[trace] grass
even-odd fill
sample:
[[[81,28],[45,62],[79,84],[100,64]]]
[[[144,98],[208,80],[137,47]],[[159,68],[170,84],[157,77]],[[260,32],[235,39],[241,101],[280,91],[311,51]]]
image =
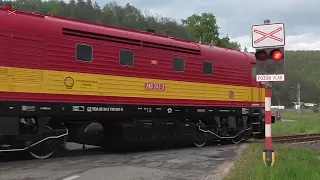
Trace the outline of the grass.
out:
[[[263,162],[262,155],[264,145],[260,143],[252,143],[254,144],[249,144],[249,146],[241,155],[239,160],[235,164],[235,165],[228,175],[223,180],[316,180],[320,179],[320,153],[314,152],[308,149],[298,149],[287,147],[283,145],[275,145],[273,149],[276,149],[276,159],[274,167],[269,167],[265,166]]]
[[[296,120],[292,122],[277,121],[273,124],[272,125],[272,136],[289,135],[303,134],[312,133],[320,133],[320,114],[299,114],[285,113],[281,113],[282,119],[292,120]]]

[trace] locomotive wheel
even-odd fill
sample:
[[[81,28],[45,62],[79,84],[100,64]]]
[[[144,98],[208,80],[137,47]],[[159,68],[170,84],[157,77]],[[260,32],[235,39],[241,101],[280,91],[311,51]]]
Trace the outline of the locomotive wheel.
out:
[[[46,150],[42,151],[29,151],[29,153],[33,158],[38,159],[44,159],[48,158],[53,155],[54,151],[49,151]],[[51,127],[47,125],[46,128],[47,129],[52,129]]]
[[[205,132],[202,132],[198,130],[196,130],[196,134],[197,140],[194,141],[194,145],[197,147],[201,147],[205,146],[205,145],[207,141],[201,140],[204,133]],[[201,122],[199,122],[195,125],[202,127],[205,127],[205,124]]]

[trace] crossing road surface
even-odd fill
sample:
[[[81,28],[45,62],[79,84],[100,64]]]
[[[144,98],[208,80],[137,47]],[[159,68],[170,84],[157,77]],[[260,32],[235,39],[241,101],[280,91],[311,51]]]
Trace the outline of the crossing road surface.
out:
[[[208,146],[209,147],[197,148],[191,147],[179,149],[159,150],[113,154],[109,154],[111,153],[86,156],[64,157],[53,158],[44,160],[30,160],[18,161],[0,162],[0,179],[3,180],[152,180],[214,180],[220,180],[227,170],[231,168],[233,162],[236,156],[245,147],[245,143],[240,145]]]

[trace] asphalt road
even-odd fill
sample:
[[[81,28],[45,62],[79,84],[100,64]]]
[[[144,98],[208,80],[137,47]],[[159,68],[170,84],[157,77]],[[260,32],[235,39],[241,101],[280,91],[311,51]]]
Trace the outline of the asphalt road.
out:
[[[105,153],[100,153],[88,156],[70,156],[54,158],[43,160],[30,160],[18,161],[0,162],[0,179],[3,180],[210,180],[220,180],[222,177],[231,166],[237,154],[243,149],[245,145],[237,145],[211,146],[200,148],[191,147],[179,149],[155,150],[151,151],[122,153],[117,154]]]

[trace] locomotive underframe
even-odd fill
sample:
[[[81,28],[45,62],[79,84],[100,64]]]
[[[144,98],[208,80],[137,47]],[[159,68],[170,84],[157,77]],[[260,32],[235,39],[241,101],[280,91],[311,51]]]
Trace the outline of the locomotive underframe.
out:
[[[0,113],[0,152],[29,151],[34,158],[48,158],[55,150],[65,149],[66,142],[73,142],[110,148],[115,148],[138,144],[155,144],[169,142],[176,142],[193,143],[199,147],[205,145],[207,141],[221,141],[228,140],[237,143],[252,137],[257,137],[264,138],[264,120],[262,112],[263,107],[216,107],[184,106],[142,105],[121,105],[99,104],[71,103],[18,102],[1,102],[0,107],[2,110]]]

